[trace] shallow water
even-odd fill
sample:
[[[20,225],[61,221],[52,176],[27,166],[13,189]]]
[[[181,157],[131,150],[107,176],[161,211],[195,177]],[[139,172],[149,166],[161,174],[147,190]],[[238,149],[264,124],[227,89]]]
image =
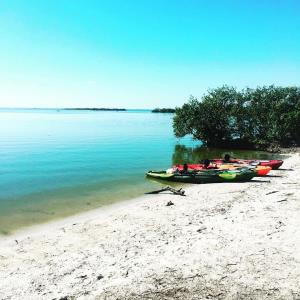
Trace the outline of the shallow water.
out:
[[[148,111],[109,112],[48,110],[0,110],[0,136],[1,140],[0,155],[0,229],[3,234],[8,233],[20,227],[37,223],[83,211],[109,203],[135,197],[160,185],[145,179],[144,173],[149,169],[166,168],[172,163],[172,155],[175,146],[179,141],[174,138],[172,133],[171,122],[172,114],[154,114]],[[196,145],[191,140],[187,139],[180,142],[189,145]]]
[[[154,114],[149,111],[129,111],[123,112],[44,110],[9,110],[1,109],[0,117],[0,233],[8,234],[22,227],[66,216],[111,203],[131,198],[160,187],[161,183],[146,179],[144,175],[147,170],[165,169],[174,163],[195,162],[206,157],[216,157],[228,152],[215,149],[198,149],[199,143],[187,138],[179,140],[172,135],[172,114]],[[268,158],[266,154],[259,152],[232,152],[233,155],[244,156],[255,156],[259,158]]]

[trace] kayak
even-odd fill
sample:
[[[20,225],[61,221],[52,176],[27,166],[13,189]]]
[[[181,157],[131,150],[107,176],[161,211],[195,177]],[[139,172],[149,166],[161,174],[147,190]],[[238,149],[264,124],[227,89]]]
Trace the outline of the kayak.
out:
[[[247,167],[245,168],[253,169],[257,172],[257,176],[265,176],[270,172],[271,168],[272,167],[266,166],[260,166],[262,165],[253,166],[245,164],[217,164],[209,166],[205,168],[204,164],[187,164],[188,170],[194,170],[198,171],[200,170],[204,171],[217,169],[221,170],[225,170],[238,169],[242,167]],[[175,165],[174,167],[173,165],[173,170],[177,170],[182,171],[183,169],[183,165]]]
[[[247,167],[247,168],[255,170],[257,172],[257,176],[258,176],[262,177],[267,175],[272,169],[270,166],[266,166],[258,165],[254,167],[255,166],[247,165],[242,165],[243,167]],[[241,167],[241,165],[237,164],[223,164],[219,166],[219,169],[237,169]]]
[[[259,165],[264,166],[268,166],[275,170],[275,169],[279,169],[283,163],[283,161],[281,160],[271,160],[269,161],[260,161]]]
[[[180,173],[182,172],[169,173],[166,171],[150,171],[146,173],[146,177],[154,178],[162,180],[177,182],[192,183],[209,183],[232,182],[242,182],[251,180],[253,177],[257,176],[257,172],[244,168],[246,169],[234,170],[211,170],[194,172],[190,172]]]
[[[204,165],[205,164],[187,164],[188,169],[191,170],[212,170],[217,169],[220,167],[217,164],[211,165],[206,168]],[[175,170],[177,169],[181,171],[182,171],[184,167],[183,166],[182,164],[178,164],[171,167]]]
[[[275,169],[279,169],[279,168],[283,163],[283,161],[281,160],[254,160],[236,159],[230,159],[229,162],[226,162],[222,159],[211,159],[210,161],[214,163],[220,164],[227,163],[233,163],[244,164],[259,165],[264,166],[268,166],[275,170]]]

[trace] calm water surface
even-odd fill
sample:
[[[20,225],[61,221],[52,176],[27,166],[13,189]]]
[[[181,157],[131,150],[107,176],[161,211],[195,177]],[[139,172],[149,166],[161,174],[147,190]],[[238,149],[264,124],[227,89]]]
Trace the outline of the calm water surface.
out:
[[[204,157],[216,157],[225,153],[217,149],[204,150],[197,149],[198,143],[188,138],[179,140],[174,137],[172,131],[172,114],[154,114],[148,111],[104,112],[85,111],[29,110],[5,110],[1,109],[0,115],[0,234],[8,234],[22,227],[62,217],[118,201],[129,199],[161,186],[160,183],[146,179],[144,175],[147,170],[162,169],[168,168],[172,163],[195,162]],[[260,158],[267,158],[266,154],[258,152],[246,152],[240,153],[230,152],[235,155],[251,156],[255,155]]]
[[[103,205],[109,203],[134,197],[161,185],[145,179],[145,170],[166,168],[171,164],[174,148],[179,141],[173,137],[171,125],[171,115],[155,114],[148,111],[108,112],[78,111],[34,110],[21,111],[0,110],[0,117],[0,229],[3,234],[8,233],[20,227],[68,215]],[[189,146],[195,144],[191,140],[187,139],[180,142]]]

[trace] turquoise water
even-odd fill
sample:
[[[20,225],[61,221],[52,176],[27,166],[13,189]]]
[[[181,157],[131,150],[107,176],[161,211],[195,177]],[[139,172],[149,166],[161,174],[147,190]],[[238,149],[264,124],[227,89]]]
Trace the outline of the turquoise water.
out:
[[[154,114],[148,111],[109,112],[49,110],[2,110],[0,112],[0,136],[1,140],[0,155],[0,229],[3,234],[9,233],[21,227],[76,213],[109,203],[134,197],[162,185],[146,179],[144,175],[147,170],[167,168],[171,165],[173,153],[176,145],[194,146],[197,144],[190,139],[178,140],[173,137],[171,124],[172,114]]]
[[[1,109],[0,117],[0,234],[9,234],[22,227],[66,216],[111,203],[131,198],[160,187],[162,184],[145,178],[145,171],[165,169],[175,163],[196,162],[204,158],[220,157],[229,152],[234,156],[243,157],[255,157],[264,159],[270,157],[266,153],[249,151],[226,151],[218,149],[198,148],[199,143],[187,138],[179,140],[174,137],[172,130],[172,114],[154,114],[148,111],[104,112],[96,111],[32,110],[9,110]]]

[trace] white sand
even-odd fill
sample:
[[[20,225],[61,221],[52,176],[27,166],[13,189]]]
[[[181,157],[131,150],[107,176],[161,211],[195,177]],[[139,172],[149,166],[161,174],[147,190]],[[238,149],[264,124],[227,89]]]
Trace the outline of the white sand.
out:
[[[37,227],[0,241],[0,299],[300,299],[300,154],[295,154],[286,160],[282,168],[291,170],[272,171],[271,175],[279,177],[261,178],[254,182],[198,185],[185,187],[187,197],[168,195],[151,195],[120,205],[98,210],[79,216]],[[174,205],[166,206],[167,201],[172,201]]]

